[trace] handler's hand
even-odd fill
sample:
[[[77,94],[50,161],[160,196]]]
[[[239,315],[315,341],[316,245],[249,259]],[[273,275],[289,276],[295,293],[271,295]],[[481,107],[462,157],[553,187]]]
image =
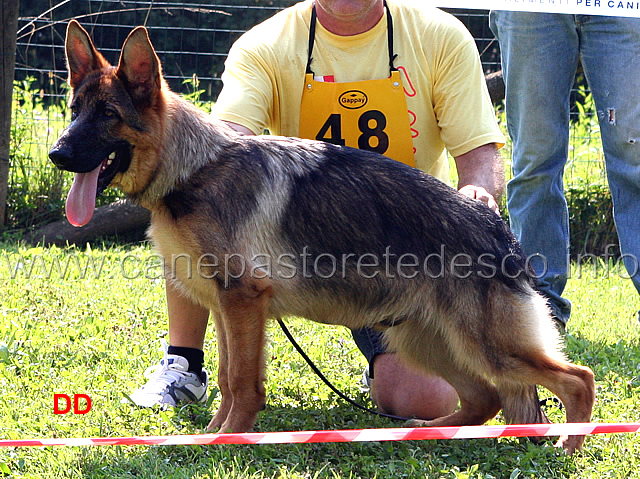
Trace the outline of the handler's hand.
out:
[[[458,191],[464,195],[471,198],[478,200],[485,204],[497,214],[500,214],[499,207],[493,196],[484,188],[479,186],[471,185],[466,185],[461,188]]]

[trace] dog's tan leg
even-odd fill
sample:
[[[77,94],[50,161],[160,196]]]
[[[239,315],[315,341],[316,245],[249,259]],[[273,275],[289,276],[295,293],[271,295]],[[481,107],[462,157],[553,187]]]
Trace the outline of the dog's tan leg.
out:
[[[538,295],[532,295],[526,298],[520,297],[513,301],[494,302],[491,306],[496,323],[500,325],[491,335],[495,342],[486,350],[494,350],[493,357],[499,357],[501,361],[495,361],[492,368],[502,400],[505,405],[505,418],[510,422],[527,422],[537,420],[537,416],[530,416],[535,407],[533,395],[527,400],[522,394],[526,387],[532,388],[537,384],[542,385],[560,398],[566,408],[567,422],[589,422],[595,398],[595,388],[594,375],[589,368],[569,363],[558,351],[561,340],[550,316],[544,299]],[[584,436],[561,437],[557,444],[570,453],[581,447],[584,441]],[[519,318],[514,323],[510,318]],[[501,350],[503,356],[496,356]]]
[[[572,364],[568,364],[565,370],[558,375],[554,375],[552,382],[547,383],[546,387],[559,397],[565,405],[567,422],[589,422],[591,419],[592,408],[595,401],[595,382],[593,372],[588,368]],[[585,440],[585,436],[563,436],[558,441],[556,445],[563,448],[570,454],[581,448]]]
[[[220,432],[245,432],[251,429],[255,422],[258,412],[263,409],[265,403],[264,378],[264,352],[266,313],[270,296],[270,288],[257,289],[254,284],[250,287],[240,286],[231,290],[220,292],[221,321],[226,342],[227,367],[222,379],[228,384],[228,392],[222,391],[224,407],[228,409],[226,416],[219,427]],[[209,431],[215,428],[222,419],[222,414],[217,414],[208,426]],[[231,401],[225,401],[224,395],[231,396]]]
[[[216,413],[207,427],[207,432],[212,432],[219,429],[226,419],[231,408],[232,402],[232,395],[229,386],[228,380],[229,374],[228,370],[229,366],[228,349],[226,333],[223,321],[219,312],[212,312],[211,314],[214,319],[215,323],[217,342],[219,355],[218,374],[218,384],[222,397],[221,403]]]
[[[593,372],[589,368],[546,357],[542,357],[527,361],[533,368],[525,374],[520,374],[521,378],[527,377],[530,381],[542,385],[560,398],[566,409],[566,422],[590,422],[592,410],[595,399],[595,384]],[[560,438],[556,445],[563,448],[570,454],[581,448],[585,438],[584,436],[565,436]]]

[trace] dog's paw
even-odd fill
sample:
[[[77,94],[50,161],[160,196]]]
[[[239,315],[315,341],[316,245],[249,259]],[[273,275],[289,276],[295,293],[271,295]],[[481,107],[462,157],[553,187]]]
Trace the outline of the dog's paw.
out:
[[[408,428],[425,427],[432,427],[433,425],[433,421],[426,420],[420,419],[411,419],[404,422],[403,426]]]
[[[208,424],[207,428],[207,432],[230,433],[240,433],[249,432],[253,427],[257,418],[257,414],[251,414],[244,411],[240,414],[234,414],[232,409],[228,412],[221,410],[219,410]]]
[[[580,450],[585,440],[585,436],[561,436],[554,446],[561,448],[569,455],[571,455],[575,452]]]
[[[227,417],[227,413],[220,410],[218,411],[211,420],[207,426],[206,432],[211,433],[219,431],[222,432],[221,427],[225,421]]]

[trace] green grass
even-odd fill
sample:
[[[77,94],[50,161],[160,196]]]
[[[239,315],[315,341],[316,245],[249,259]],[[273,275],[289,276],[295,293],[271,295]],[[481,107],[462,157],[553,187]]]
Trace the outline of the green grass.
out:
[[[167,331],[163,284],[155,257],[146,246],[106,247],[92,250],[27,248],[11,244],[0,245],[0,438],[33,438],[178,434],[197,433],[206,426],[220,398],[214,384],[210,390],[213,402],[210,408],[190,407],[174,411],[138,410],[119,403],[123,396],[142,382],[144,369],[159,360],[158,341]],[[536,446],[523,439],[510,438],[442,441],[254,446],[121,446],[0,449],[0,477],[41,478],[165,478],[396,478],[401,477],[468,478],[569,478],[640,477],[640,436],[631,434],[590,436],[583,451],[570,458],[552,447]],[[598,388],[594,422],[640,421],[640,332],[635,315],[640,306],[638,297],[628,280],[621,279],[614,269],[606,276],[603,265],[595,276],[586,268],[569,282],[567,296],[574,301],[574,314],[568,329],[567,346],[571,360],[594,368]],[[257,431],[397,427],[397,423],[360,412],[340,401],[314,376],[274,324],[269,329],[268,408],[259,415]],[[341,390],[367,404],[368,399],[359,389],[359,380],[364,362],[346,330],[293,319],[288,324],[305,349]],[[93,399],[93,409],[86,415],[53,415],[54,393],[86,393]],[[206,339],[207,365],[213,378],[216,373],[215,333],[211,327]],[[564,421],[560,411],[551,407],[549,413],[555,422]]]

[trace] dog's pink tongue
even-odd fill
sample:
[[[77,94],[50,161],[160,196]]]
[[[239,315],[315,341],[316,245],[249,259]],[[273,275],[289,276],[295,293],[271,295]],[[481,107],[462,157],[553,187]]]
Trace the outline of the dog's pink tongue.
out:
[[[93,214],[95,207],[98,177],[100,172],[100,165],[96,169],[88,173],[80,173],[76,174],[73,184],[69,192],[66,203],[66,215],[69,222],[73,225],[78,227],[87,224],[90,220]]]

